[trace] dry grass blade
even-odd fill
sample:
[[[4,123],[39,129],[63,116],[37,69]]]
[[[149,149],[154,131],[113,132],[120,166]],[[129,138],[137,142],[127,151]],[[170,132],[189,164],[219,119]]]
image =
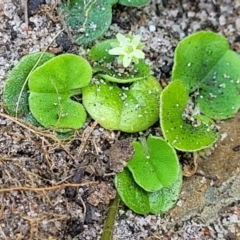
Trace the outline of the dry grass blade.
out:
[[[82,139],[81,145],[79,147],[78,151],[78,155],[80,156],[86,144],[88,139],[95,128],[97,126],[98,122],[96,121],[94,121],[92,125],[91,126],[91,127],[84,137]]]
[[[0,117],[2,117],[6,119],[8,119],[22,127],[27,130],[40,137],[45,137],[50,139],[60,144],[61,142],[61,140],[51,133],[47,131],[41,131],[37,128],[32,125],[25,122],[20,119],[16,119],[16,118],[6,114],[2,113],[0,113]],[[44,138],[43,140],[48,144],[46,145],[52,145],[49,141]]]
[[[19,191],[32,191],[36,192],[43,191],[49,191],[53,190],[62,189],[66,187],[82,187],[90,185],[96,184],[99,182],[93,181],[92,182],[78,183],[80,184],[74,183],[67,183],[59,185],[48,187],[39,187],[41,188],[27,187],[22,186],[20,187],[15,187],[0,189],[0,193],[6,192]]]

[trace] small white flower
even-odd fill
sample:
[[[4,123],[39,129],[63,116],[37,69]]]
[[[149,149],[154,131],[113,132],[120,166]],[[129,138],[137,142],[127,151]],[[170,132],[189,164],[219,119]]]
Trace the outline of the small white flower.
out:
[[[116,36],[118,43],[116,43],[112,44],[113,48],[108,51],[110,55],[118,55],[118,61],[123,64],[124,68],[128,67],[133,61],[136,65],[139,61],[139,59],[144,59],[145,55],[142,50],[143,46],[143,45],[140,41],[140,36],[138,35],[132,36],[134,35],[128,34],[127,37],[122,34],[118,33]]]

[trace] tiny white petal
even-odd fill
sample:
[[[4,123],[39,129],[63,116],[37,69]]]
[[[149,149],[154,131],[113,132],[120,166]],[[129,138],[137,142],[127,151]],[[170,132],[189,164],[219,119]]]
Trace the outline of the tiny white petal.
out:
[[[132,53],[133,56],[139,59],[144,59],[145,55],[141,50],[137,49],[133,51],[135,52]]]
[[[111,55],[121,55],[123,53],[123,49],[120,47],[116,47],[114,48],[109,50],[108,53]]]
[[[116,35],[116,37],[121,46],[123,46],[127,44],[128,44],[128,40],[123,34],[119,33]]]
[[[133,38],[131,43],[136,46],[138,46],[140,43],[140,38],[142,38],[138,35],[135,35]]]
[[[125,55],[123,58],[123,65],[125,68],[129,66],[131,62],[132,58],[131,59],[130,55]]]

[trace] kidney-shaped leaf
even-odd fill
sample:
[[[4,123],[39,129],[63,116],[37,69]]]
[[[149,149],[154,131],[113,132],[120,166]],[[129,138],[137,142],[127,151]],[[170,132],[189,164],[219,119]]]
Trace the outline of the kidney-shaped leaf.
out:
[[[201,112],[210,117],[216,119],[225,119],[233,116],[237,112],[240,107],[240,57],[236,53],[229,49],[229,44],[225,38],[212,32],[203,31],[194,34],[182,40],[177,47],[175,53],[173,72],[172,79],[175,80],[182,80],[188,87],[192,91],[199,89],[198,101]]]
[[[135,182],[133,177],[130,171],[126,167],[123,171],[115,176],[115,185],[120,196],[123,202],[131,209],[135,212],[141,214],[145,214],[152,213],[156,214],[160,213],[164,213],[174,206],[174,204],[178,198],[182,183],[182,174],[180,168],[179,171],[178,176],[176,180],[173,184],[168,187],[165,187],[158,191],[154,192],[148,192],[143,189]]]
[[[159,190],[164,187],[166,187],[174,183],[177,179],[180,166],[179,165],[178,158],[175,151],[166,141],[161,138],[150,135],[145,143],[133,142],[133,146],[135,151],[133,156],[127,165],[133,176],[136,183],[140,186],[146,191],[153,192]]]
[[[217,139],[217,133],[211,129],[212,122],[209,118],[196,116],[201,122],[200,126],[195,126],[191,123],[187,123],[182,116],[187,104],[188,96],[188,91],[185,85],[182,81],[173,81],[163,90],[161,95],[160,102],[160,120],[163,133],[164,136],[172,146],[179,150],[186,151],[196,151],[207,147],[212,145]]]
[[[20,117],[29,122],[33,124],[37,124],[31,113],[29,109],[28,98],[29,96],[27,80],[32,70],[33,70],[54,57],[56,56],[49,53],[37,52],[24,56],[16,66],[12,70],[6,82],[4,90],[3,99],[4,106],[7,112],[11,115],[16,117]]]
[[[115,83],[107,83],[101,80],[99,84],[92,83],[92,84],[82,89],[83,100],[83,104],[92,118],[100,123],[105,128],[127,132],[138,132],[146,129],[157,121],[159,112],[159,101],[161,89],[160,85],[154,77],[149,77],[143,80],[134,82],[128,87],[121,88]]]
[[[87,86],[91,79],[92,72],[89,63],[84,59],[76,55],[70,54],[65,54],[56,57],[53,59],[47,62],[34,71],[29,80],[29,87],[30,91],[29,102],[30,109],[33,115],[37,120],[41,124],[45,127],[54,127],[58,131],[63,132],[70,131],[71,128],[76,129],[80,128],[84,123],[86,119],[86,113],[82,105],[70,99],[71,96],[81,93],[81,88]]]

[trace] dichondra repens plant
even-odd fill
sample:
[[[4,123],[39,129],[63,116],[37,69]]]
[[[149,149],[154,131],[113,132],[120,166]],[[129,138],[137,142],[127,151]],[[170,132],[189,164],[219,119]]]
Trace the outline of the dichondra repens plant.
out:
[[[170,209],[177,199],[181,187],[182,179],[182,175],[176,152],[164,139],[150,135],[146,141],[141,144],[137,142],[133,142],[135,153],[125,169],[115,177],[115,184],[121,198],[127,206],[139,214],[155,213],[163,213]]]
[[[118,34],[116,38],[102,41],[96,44],[90,49],[88,58],[89,62],[81,57],[73,54],[65,54],[57,56],[47,53],[36,53],[25,56],[13,69],[6,83],[4,91],[4,105],[7,112],[16,117],[21,117],[25,120],[63,133],[80,128],[84,125],[87,113],[104,128],[132,133],[145,130],[152,126],[160,116],[160,126],[163,137],[156,137],[151,135],[140,143],[136,141],[132,143],[135,152],[124,170],[115,176],[115,185],[120,196],[126,205],[134,211],[141,214],[152,213],[163,213],[172,207],[177,199],[182,184],[182,174],[175,148],[180,151],[194,152],[211,146],[218,138],[214,120],[232,117],[236,114],[240,106],[240,57],[230,49],[226,39],[219,35],[211,32],[201,31],[182,40],[178,45],[175,52],[172,80],[167,87],[162,90],[158,80],[150,75],[150,68],[145,62],[143,48],[139,36]],[[83,1],[70,1],[71,7],[76,7],[83,3],[82,10],[90,18],[91,14],[96,14],[96,6],[100,6],[110,12],[112,6],[117,1]],[[83,31],[86,35],[90,23],[86,19]],[[82,102],[72,99],[80,94]]]

